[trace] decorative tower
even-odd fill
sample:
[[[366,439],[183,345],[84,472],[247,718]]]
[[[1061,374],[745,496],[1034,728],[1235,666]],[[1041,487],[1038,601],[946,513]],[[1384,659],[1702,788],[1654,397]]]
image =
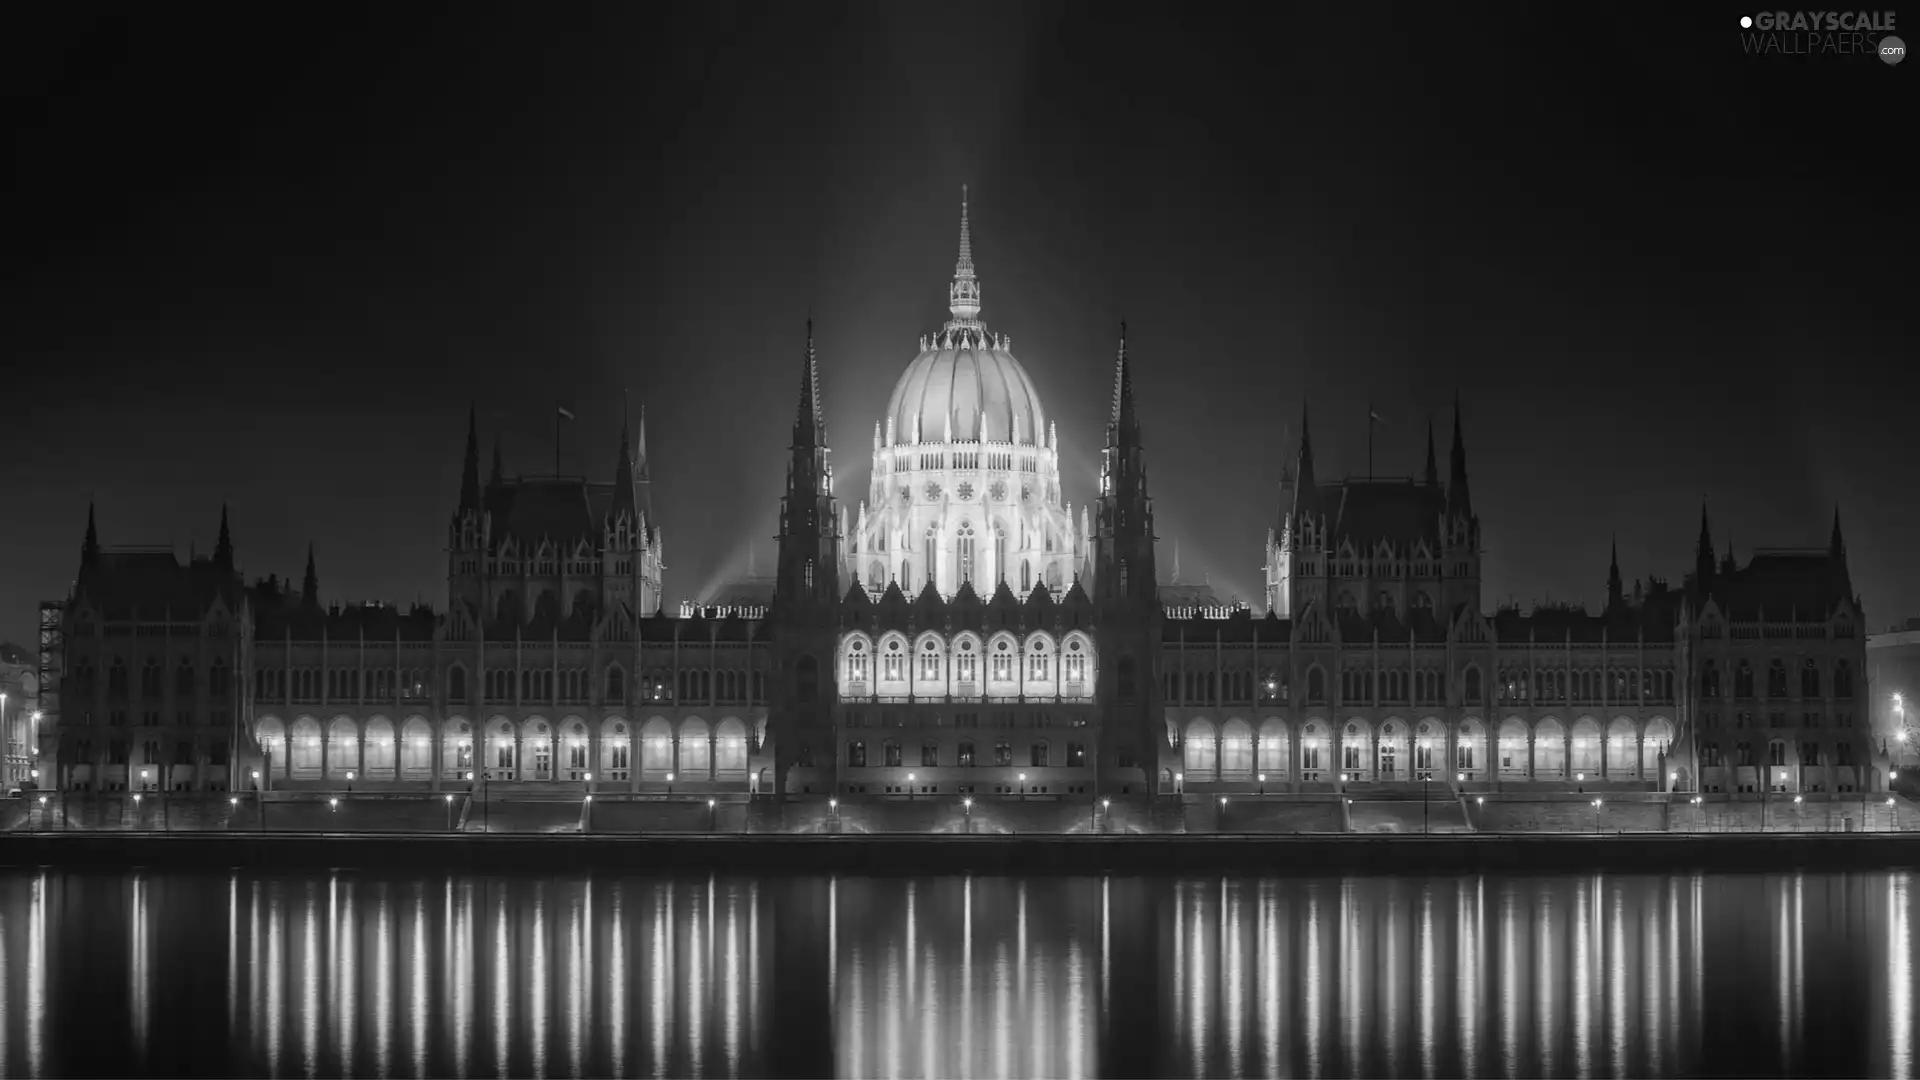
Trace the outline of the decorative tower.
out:
[[[953,318],[947,325],[948,330],[963,328],[980,328],[978,317],[981,307],[981,289],[976,277],[972,257],[967,195],[967,187],[963,184],[962,216],[958,257],[954,279],[950,286],[950,312]]]
[[[316,611],[320,608],[316,567],[313,546],[310,542],[302,586],[301,606],[308,611]]]
[[[480,477],[476,409],[470,404],[469,429],[464,449],[462,479],[458,503],[449,525],[448,565],[449,601],[455,604],[466,602],[477,612],[485,611],[486,600],[483,570],[489,529],[487,506],[483,499]],[[496,444],[495,470],[497,475],[500,466]]]
[[[1624,610],[1626,605],[1623,581],[1618,563],[1616,538],[1612,545],[1607,585],[1606,613],[1612,615]]]
[[[607,611],[615,613],[615,617],[630,620],[640,618],[659,607],[659,576],[647,506],[643,443],[637,454],[627,421],[623,418],[619,455],[616,462],[613,494],[602,536],[602,568],[601,601]],[[644,440],[644,408],[639,436]]]
[[[1697,541],[1693,584],[1696,601],[1702,605],[1714,594],[1716,583],[1715,555],[1706,506],[1703,499],[1699,537]]]
[[[1842,532],[1839,509],[1836,504],[1830,540],[1829,560],[1836,587],[1845,601],[1853,603],[1857,599],[1852,586],[1848,565],[1846,548]]]
[[[1454,431],[1450,457],[1450,476],[1446,493],[1445,527],[1443,534],[1444,601],[1449,611],[1463,603],[1476,613],[1481,612],[1481,537],[1478,519],[1472,506],[1460,405],[1457,396],[1454,405]]]
[[[101,551],[98,539],[94,506],[90,503],[87,523],[83,541],[81,565],[83,570],[91,570],[98,565]]]
[[[1295,462],[1283,469],[1281,523],[1268,547],[1266,581],[1268,610],[1283,618],[1295,619],[1310,602],[1324,601],[1326,564],[1324,557],[1325,525],[1319,514],[1320,498],[1316,478],[1307,407],[1302,403],[1302,435]]]
[[[228,507],[223,503],[218,538],[213,556],[213,563],[216,568],[228,574],[235,571],[235,559],[229,524]]]
[[[1157,733],[1159,676],[1157,671],[1162,615],[1158,591],[1152,504],[1148,493],[1145,460],[1126,345],[1126,327],[1122,322],[1116,364],[1113,404],[1102,457],[1100,491],[1095,522],[1094,599],[1098,651],[1097,698],[1102,707],[1100,771],[1129,760],[1142,769],[1148,794],[1158,794],[1170,749]]]
[[[773,748],[773,796],[781,799],[788,788],[786,773],[797,763],[811,756],[806,747],[834,761],[831,704],[834,694],[833,663],[839,591],[839,537],[825,427],[821,407],[812,321],[809,322],[787,473],[786,495],[782,499],[775,588],[770,618],[776,670],[769,719]]]

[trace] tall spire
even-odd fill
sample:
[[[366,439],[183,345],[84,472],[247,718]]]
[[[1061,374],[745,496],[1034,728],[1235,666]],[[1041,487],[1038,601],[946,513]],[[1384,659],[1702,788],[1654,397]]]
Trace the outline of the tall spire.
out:
[[[1126,324],[1123,320],[1120,324],[1120,333],[1116,361],[1115,381],[1110,424],[1131,434],[1137,425],[1126,340],[1127,330]]]
[[[97,533],[94,505],[90,501],[87,523],[83,542],[82,561],[82,568],[91,568],[97,564],[100,554],[100,548]]]
[[[1715,556],[1706,503],[1703,496],[1700,529],[1696,547],[1695,584],[1702,596],[1710,595],[1713,590],[1715,571]]]
[[[213,558],[215,564],[218,568],[231,572],[234,567],[234,552],[230,533],[228,507],[223,503],[218,537]]]
[[[1610,566],[1607,583],[1607,610],[1611,612],[1621,609],[1625,603],[1623,581],[1618,564],[1617,545],[1617,536],[1612,543],[1610,559]]]
[[[310,541],[302,588],[302,606],[311,609],[319,608],[317,577],[313,545]]]
[[[469,428],[464,457],[462,481],[458,514],[481,510],[479,470],[479,456],[477,432],[477,411],[470,402]]]
[[[636,482],[644,485],[650,483],[650,468],[649,464],[646,422],[646,403],[643,399],[639,413],[635,436],[634,447]]]
[[[812,320],[810,316],[807,322],[807,345],[800,379],[799,398],[793,438],[794,447],[824,447],[826,443],[823,418],[820,403],[819,382]]]
[[[610,516],[613,521],[625,517],[631,521],[637,518],[635,467],[628,421],[625,415],[625,404],[623,395],[623,417],[619,455],[616,464],[613,499]]]
[[[949,329],[961,326],[977,327],[981,303],[981,291],[976,276],[972,256],[967,186],[962,184],[962,209],[958,258],[956,264],[954,279],[950,287],[950,309],[953,319],[949,324]]]
[[[1472,517],[1472,511],[1460,403],[1456,393],[1454,404],[1454,432],[1450,458],[1450,474],[1447,496],[1448,514]]]
[[[1438,487],[1440,483],[1438,471],[1432,420],[1430,416],[1429,421],[1428,440],[1425,470],[1425,483],[1431,487]]]

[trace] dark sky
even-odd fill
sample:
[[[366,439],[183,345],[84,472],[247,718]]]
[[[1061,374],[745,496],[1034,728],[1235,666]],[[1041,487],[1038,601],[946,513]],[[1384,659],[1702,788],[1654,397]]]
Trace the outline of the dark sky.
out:
[[[211,542],[226,499],[246,571],[297,575],[312,540],[327,598],[443,599],[445,526],[455,501],[469,401],[515,473],[552,470],[554,400],[580,415],[564,436],[565,471],[611,473],[625,388],[644,401],[673,598],[701,591],[770,552],[805,321],[814,312],[842,498],[864,495],[871,434],[895,379],[945,314],[961,183],[971,184],[985,320],[1010,335],[1058,424],[1070,497],[1091,499],[1118,320],[1129,321],[1163,547],[1178,539],[1184,573],[1257,600],[1262,546],[1307,400],[1322,474],[1367,471],[1367,404],[1381,413],[1375,472],[1417,473],[1431,415],[1444,453],[1458,393],[1488,553],[1487,600],[1601,599],[1612,537],[1627,578],[1687,569],[1704,494],[1719,538],[1738,547],[1824,545],[1837,502],[1872,624],[1920,612],[1920,590],[1900,556],[1920,548],[1912,260],[1912,170],[1899,168],[1918,69],[1861,57],[1746,57],[1732,7],[1531,13],[1427,4],[1301,15],[1273,5],[733,4],[650,4],[259,7],[23,5],[0,18],[0,70],[15,123],[6,227],[6,422],[0,426],[0,636],[28,638],[36,600],[65,593],[91,498],[106,545]]]

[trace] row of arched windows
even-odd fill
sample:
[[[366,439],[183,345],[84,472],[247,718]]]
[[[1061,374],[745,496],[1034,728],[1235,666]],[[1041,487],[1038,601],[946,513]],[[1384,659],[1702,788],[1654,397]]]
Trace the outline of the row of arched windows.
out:
[[[1777,657],[1768,661],[1765,676],[1766,698],[1786,699],[1793,683],[1786,660]],[[1741,658],[1733,667],[1731,696],[1736,699],[1752,699],[1757,697],[1756,673],[1750,661]],[[1822,696],[1822,669],[1815,658],[1804,658],[1799,667],[1799,697],[1816,700]],[[1701,696],[1706,699],[1719,699],[1727,688],[1723,685],[1722,672],[1716,660],[1708,659],[1703,666],[1701,674]],[[1843,700],[1853,697],[1853,673],[1848,659],[1840,658],[1834,662],[1832,681],[1833,698]]]
[[[80,659],[67,677],[70,692],[82,699],[94,696],[100,688],[99,671],[89,659]],[[124,658],[113,657],[107,667],[106,689],[109,699],[125,700],[131,697],[130,672]],[[140,676],[140,698],[157,701],[163,697],[166,684],[159,660],[150,658],[143,666]],[[225,698],[232,690],[231,670],[223,659],[215,659],[208,667],[206,689],[212,698]],[[173,692],[179,697],[192,697],[196,692],[196,668],[184,659],[174,670]]]

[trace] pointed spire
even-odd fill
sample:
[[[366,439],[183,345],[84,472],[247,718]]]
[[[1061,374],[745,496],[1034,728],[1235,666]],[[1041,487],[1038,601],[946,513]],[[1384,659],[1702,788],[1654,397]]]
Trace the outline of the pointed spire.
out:
[[[1431,487],[1438,487],[1440,483],[1434,437],[1433,424],[1430,416],[1429,424],[1424,483]]]
[[[1174,543],[1174,548],[1170,583],[1176,585],[1180,584],[1180,561],[1179,540],[1176,536]]]
[[[1618,564],[1617,545],[1617,537],[1615,537],[1611,546],[1610,567],[1607,582],[1607,611],[1615,611],[1624,607],[1624,596],[1623,581]]]
[[[97,564],[100,554],[100,548],[97,532],[94,506],[90,501],[87,523],[83,542],[82,561],[83,568],[91,568]]]
[[[230,532],[228,506],[223,502],[218,537],[213,557],[215,565],[221,569],[231,571],[234,567],[234,552]]]
[[[615,474],[613,500],[609,516],[616,521],[624,517],[631,522],[636,522],[639,516],[636,495],[636,481],[633,455],[623,393],[623,419],[619,452]]]
[[[1450,457],[1450,474],[1447,496],[1449,514],[1471,517],[1472,513],[1461,410],[1457,393],[1454,402],[1454,431]]]
[[[950,309],[953,319],[948,325],[949,330],[959,326],[977,326],[981,295],[972,257],[967,187],[962,185],[962,208],[959,249],[954,278],[950,288]]]
[[[821,411],[817,363],[813,330],[813,319],[807,319],[807,344],[800,380],[799,397],[793,440],[794,447],[825,447],[824,423]]]
[[[1836,503],[1834,512],[1830,538],[1830,555],[1844,558],[1846,550],[1841,523],[1840,512]]]
[[[1117,429],[1130,433],[1138,426],[1127,350],[1127,325],[1123,320],[1120,324],[1120,332],[1116,360],[1115,379],[1110,424]]]
[[[302,605],[310,609],[315,609],[319,607],[317,576],[314,552],[314,546],[310,543],[303,580],[302,591]]]
[[[457,514],[464,514],[470,511],[478,512],[481,508],[477,424],[477,412],[475,406],[470,402],[469,419],[469,430],[465,447],[461,488]]]

